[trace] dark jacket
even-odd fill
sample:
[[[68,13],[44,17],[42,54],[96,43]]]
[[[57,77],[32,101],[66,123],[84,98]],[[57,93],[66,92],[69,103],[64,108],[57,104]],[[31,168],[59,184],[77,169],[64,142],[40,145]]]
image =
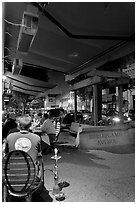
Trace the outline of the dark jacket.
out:
[[[17,128],[17,123],[14,121],[16,120],[14,120],[10,118],[11,119],[8,119],[6,123],[4,125],[2,129],[2,139],[6,138],[8,134],[8,132],[14,128]]]

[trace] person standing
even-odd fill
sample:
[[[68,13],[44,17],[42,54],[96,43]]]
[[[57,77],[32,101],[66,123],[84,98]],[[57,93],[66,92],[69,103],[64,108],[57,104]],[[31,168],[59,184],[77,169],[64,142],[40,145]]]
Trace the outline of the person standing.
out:
[[[53,123],[49,118],[49,115],[46,113],[45,112],[43,116],[44,120],[44,121],[41,127],[41,129],[42,133],[46,133],[49,137],[51,149],[50,150],[51,152],[54,148],[55,144],[56,131],[55,127]]]

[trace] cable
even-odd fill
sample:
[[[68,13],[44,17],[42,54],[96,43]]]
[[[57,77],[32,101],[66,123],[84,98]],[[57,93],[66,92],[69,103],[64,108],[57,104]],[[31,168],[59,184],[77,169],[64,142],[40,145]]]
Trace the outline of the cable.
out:
[[[13,37],[10,33],[6,31],[5,34],[7,34],[11,37]]]
[[[4,47],[4,49],[8,49],[6,50],[11,51],[8,47]]]
[[[2,60],[2,62],[5,62],[10,65],[12,64],[10,63],[6,60]]]
[[[4,47],[5,50],[6,48],[9,52],[16,53],[16,51],[8,48],[9,47]]]
[[[13,23],[5,19],[4,20],[5,22],[11,25],[20,27],[29,28],[23,24],[19,24]]]
[[[2,58],[3,59],[10,57],[12,55],[7,55]]]
[[[52,172],[53,174],[54,172],[54,171],[50,169],[44,169],[45,172],[47,170]]]
[[[16,24],[9,21],[5,19],[4,20],[5,22],[11,25],[17,26],[21,26],[21,24]]]

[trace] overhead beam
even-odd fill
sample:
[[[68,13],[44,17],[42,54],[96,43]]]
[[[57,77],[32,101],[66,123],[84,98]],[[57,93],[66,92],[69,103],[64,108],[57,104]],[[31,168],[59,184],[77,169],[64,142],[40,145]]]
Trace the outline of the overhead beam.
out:
[[[89,72],[86,74],[88,77],[95,76],[97,76],[111,78],[122,78],[120,77],[125,78],[129,78],[129,76],[123,72],[119,72],[109,71],[97,70],[93,70]]]
[[[5,75],[6,76],[12,80],[14,80],[20,82],[29,86],[41,87],[42,88],[49,88],[49,89],[54,87],[57,85],[46,82],[35,79],[21,75],[14,75],[10,72],[6,72]]]
[[[94,76],[94,77],[86,79],[74,84],[75,85],[72,85],[70,89],[73,90],[71,91],[77,90],[81,88],[83,88],[94,84],[101,83],[103,79],[102,78],[98,76]]]
[[[120,79],[108,81],[106,84],[108,87],[121,86],[119,85],[129,84],[130,78],[118,78]]]
[[[28,89],[28,87],[24,87],[23,85],[23,87],[18,85],[19,84],[13,84],[13,90],[15,90],[17,88],[22,91],[22,90],[32,92],[34,92],[38,94],[39,93],[44,92],[44,90],[32,89]]]
[[[77,77],[82,74],[86,74],[85,73],[90,71],[91,69],[95,69],[103,65],[108,61],[104,60],[102,61],[101,61],[88,67],[82,69],[82,70],[72,74],[65,75],[65,81],[71,81],[75,79]]]
[[[100,83],[105,83],[105,82],[103,77],[97,76],[93,76],[95,77],[91,77],[76,83],[70,87],[70,90],[73,91],[89,86]],[[106,83],[108,86],[108,87],[112,87],[121,85],[128,84],[130,80],[129,76],[128,78],[119,77],[117,80],[111,80],[107,82]]]
[[[8,77],[7,76],[6,81],[9,85],[11,82],[13,86],[16,87],[26,90],[34,91],[39,92],[45,92],[48,88],[49,90],[49,88],[37,86],[30,85],[20,81],[12,79],[13,78]]]
[[[19,88],[21,87],[15,87],[14,85],[13,90],[14,91],[16,91],[27,94],[31,96],[37,96],[38,94],[39,93],[31,90],[26,89],[28,90],[24,89]]]
[[[98,68],[102,66],[108,62],[110,62],[123,57],[129,54],[135,50],[134,45],[134,43],[132,42],[128,43],[126,43],[117,48],[111,52],[109,53],[107,53],[102,56],[98,58],[93,60],[93,59],[90,60],[82,64],[78,69],[71,73],[65,76],[65,80],[67,81],[71,81],[75,79],[78,76],[82,74],[88,73],[90,71]]]

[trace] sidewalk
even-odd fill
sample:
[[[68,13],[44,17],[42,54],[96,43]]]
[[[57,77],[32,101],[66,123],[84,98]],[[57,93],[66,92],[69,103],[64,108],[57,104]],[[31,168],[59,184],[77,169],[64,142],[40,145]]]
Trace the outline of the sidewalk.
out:
[[[59,141],[67,145],[64,147],[58,147],[59,151],[58,155],[62,157],[58,162],[59,179],[63,181],[67,181],[70,185],[67,187],[62,189],[65,195],[65,199],[63,202],[135,202],[135,153],[119,154],[108,152],[101,150],[95,150],[89,151],[79,150],[73,147],[75,142],[75,138],[68,135],[70,133],[62,133],[60,137]],[[56,201],[54,197],[51,193],[54,185],[54,178],[52,172],[46,169],[54,169],[54,162],[51,158],[52,154],[50,154],[43,156],[44,161],[45,173],[45,186],[49,192],[54,202]]]

